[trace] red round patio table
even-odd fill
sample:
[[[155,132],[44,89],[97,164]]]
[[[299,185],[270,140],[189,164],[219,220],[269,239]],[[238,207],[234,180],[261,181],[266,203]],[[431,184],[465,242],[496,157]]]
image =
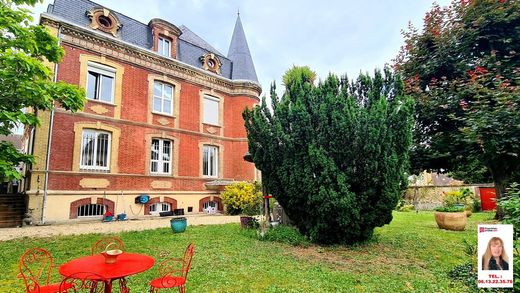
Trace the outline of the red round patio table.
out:
[[[59,271],[60,274],[65,277],[78,274],[79,273],[83,273],[87,276],[92,273],[105,279],[105,293],[112,293],[112,280],[122,278],[145,271],[153,267],[155,260],[151,257],[143,254],[127,253],[123,253],[118,256],[116,262],[112,264],[105,263],[105,258],[100,254],[78,258],[70,261],[60,266]]]

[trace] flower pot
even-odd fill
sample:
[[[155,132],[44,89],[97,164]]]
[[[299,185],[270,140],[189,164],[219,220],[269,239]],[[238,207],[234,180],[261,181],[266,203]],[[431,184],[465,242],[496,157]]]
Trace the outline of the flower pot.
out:
[[[182,217],[178,218],[172,218],[170,221],[171,228],[174,233],[180,233],[185,231],[187,226],[187,220],[185,217]]]
[[[242,228],[250,228],[254,227],[254,221],[253,217],[249,216],[240,216],[241,229]]]
[[[467,216],[465,212],[435,212],[435,219],[439,228],[448,230],[457,231],[461,231],[465,230],[465,228],[467,221]]]

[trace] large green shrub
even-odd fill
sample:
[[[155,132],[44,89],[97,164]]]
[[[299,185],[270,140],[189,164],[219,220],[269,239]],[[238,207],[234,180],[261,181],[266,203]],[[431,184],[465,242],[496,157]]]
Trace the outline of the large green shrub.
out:
[[[262,194],[257,184],[246,182],[235,182],[225,187],[225,189],[221,195],[222,203],[226,206],[226,210],[228,214],[235,215],[242,214],[251,215],[255,215],[260,213],[261,206],[262,202]]]
[[[514,228],[514,233],[515,239],[520,238],[520,183],[513,182],[506,190],[506,196],[502,198],[498,201],[498,205],[503,209],[504,213],[504,217],[502,222],[508,224],[513,224]]]
[[[249,149],[257,168],[261,170],[263,182],[301,232],[313,241],[323,243],[352,243],[370,238],[374,228],[388,224],[392,219],[392,210],[396,205],[402,190],[406,188],[407,182],[408,153],[411,141],[413,101],[404,95],[402,81],[387,69],[382,73],[376,70],[374,78],[364,74],[350,84],[346,77],[340,79],[332,75],[316,86],[312,83],[314,76],[307,70],[297,70],[293,68],[286,73],[284,80],[286,88],[281,100],[273,87],[271,91],[272,110],[268,107],[264,98],[261,105],[243,112],[249,143]]]

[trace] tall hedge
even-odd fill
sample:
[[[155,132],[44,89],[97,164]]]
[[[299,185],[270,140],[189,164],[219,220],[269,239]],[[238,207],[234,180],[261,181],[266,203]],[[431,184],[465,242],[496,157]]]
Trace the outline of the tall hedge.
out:
[[[246,109],[243,114],[249,142],[249,150],[258,169],[262,171],[263,182],[301,232],[317,243],[352,243],[365,240],[372,236],[374,228],[390,223],[393,217],[391,213],[407,183],[406,173],[409,163],[408,153],[411,142],[413,100],[403,94],[403,83],[386,68],[383,73],[376,71],[373,78],[367,75],[360,75],[358,79],[349,83],[346,77],[339,78],[331,74],[325,81],[315,86],[313,81],[315,74],[307,67],[295,67],[287,71],[284,77],[285,91],[281,99],[277,96],[274,85],[271,90],[272,106],[268,107],[264,96],[261,104],[252,109]]]

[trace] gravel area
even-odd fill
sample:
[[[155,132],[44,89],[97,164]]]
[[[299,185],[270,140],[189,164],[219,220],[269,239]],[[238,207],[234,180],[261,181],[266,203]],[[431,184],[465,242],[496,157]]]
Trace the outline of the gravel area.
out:
[[[155,218],[108,222],[104,223],[99,221],[85,221],[70,223],[65,223],[40,226],[29,226],[17,228],[0,228],[0,241],[4,241],[14,239],[26,237],[46,237],[60,235],[73,235],[95,233],[115,233],[127,231],[137,231],[160,228],[169,227],[171,217],[153,217]],[[188,226],[201,225],[206,225],[232,223],[240,223],[240,216],[211,215],[201,214],[199,215],[186,215]]]

